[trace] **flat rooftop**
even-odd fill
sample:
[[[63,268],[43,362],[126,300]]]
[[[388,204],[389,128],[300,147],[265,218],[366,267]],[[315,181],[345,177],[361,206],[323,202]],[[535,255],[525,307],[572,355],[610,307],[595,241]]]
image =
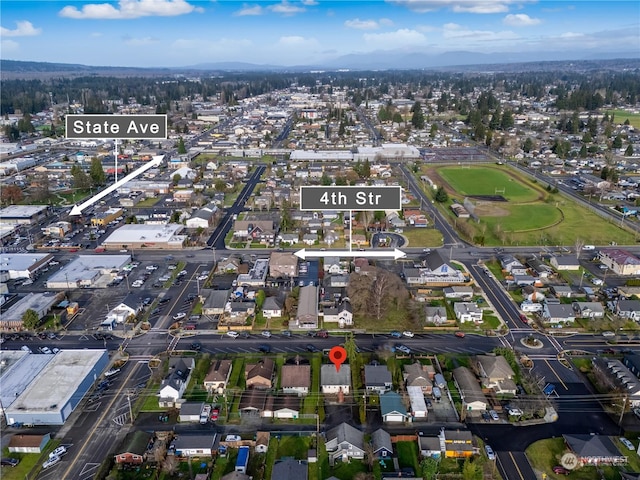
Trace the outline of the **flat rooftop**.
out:
[[[63,268],[49,277],[47,282],[73,282],[83,280],[90,280],[96,277],[98,273],[104,274],[112,270],[119,270],[132,260],[130,255],[108,255],[98,254],[96,255],[81,255]]]
[[[49,205],[11,205],[0,210],[0,220],[6,218],[23,218],[28,219],[33,216],[47,209]]]
[[[55,304],[59,302],[58,292],[47,292],[37,293],[31,292],[22,298],[7,310],[3,313],[3,320],[17,320],[21,319],[27,310],[31,309],[39,313],[42,312],[46,312]]]
[[[27,388],[33,379],[54,359],[54,355],[38,354],[32,354],[20,350],[18,351],[0,351],[0,401],[3,409],[9,408],[12,404]]]
[[[47,257],[54,257],[48,253],[2,253],[0,256],[0,271],[23,271],[29,269],[31,266]]]
[[[181,232],[185,227],[180,224],[165,224],[161,225],[153,224],[127,224],[115,230],[107,239],[103,241],[103,244],[125,244],[141,242],[148,243],[166,243]]]
[[[57,405],[55,409],[62,408],[76,391],[79,385],[91,371],[95,365],[106,352],[106,350],[63,350],[55,355],[44,355],[52,358],[27,387],[16,399],[11,406],[11,410],[18,410],[22,413],[31,412],[51,411],[53,405]]]

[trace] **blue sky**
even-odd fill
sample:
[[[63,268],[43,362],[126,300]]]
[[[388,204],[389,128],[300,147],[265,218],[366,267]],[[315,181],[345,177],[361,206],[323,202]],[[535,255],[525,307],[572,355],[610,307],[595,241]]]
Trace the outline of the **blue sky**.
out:
[[[51,1],[45,0],[18,1],[4,0],[0,3],[1,32],[1,57],[5,59],[142,67],[161,66],[175,67],[205,63],[232,61],[281,65],[317,65],[343,55],[385,51],[439,53],[461,50],[486,53],[570,51],[581,57],[600,52],[628,52],[640,56],[640,4],[637,0],[615,1],[448,0],[325,1],[321,0],[243,1],[219,0],[123,0],[112,2]]]

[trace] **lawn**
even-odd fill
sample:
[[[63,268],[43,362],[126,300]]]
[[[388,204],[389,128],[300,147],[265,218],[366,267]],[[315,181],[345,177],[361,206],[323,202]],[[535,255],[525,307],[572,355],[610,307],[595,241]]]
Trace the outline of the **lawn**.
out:
[[[134,208],[151,207],[153,206],[160,201],[160,198],[155,197],[151,197],[143,200],[137,203]]]
[[[566,478],[581,480],[600,480],[600,478],[607,480],[619,479],[620,477],[616,469],[612,467],[606,467],[602,468],[603,477],[601,477],[594,467],[586,467],[580,468],[572,472],[569,477],[554,474],[552,470],[553,466],[560,464],[560,459],[567,450],[563,438],[555,438],[538,441],[529,446],[525,452],[529,461],[535,470],[547,473],[547,478],[551,480],[558,480]]]
[[[395,446],[398,458],[400,468],[406,467],[413,468],[414,472],[419,472],[418,457],[418,448],[417,444],[414,440],[413,442],[397,442]]]
[[[402,234],[408,241],[408,245],[404,246],[415,247],[441,247],[443,244],[443,239],[442,234],[439,230],[432,228],[423,228],[405,227]]]
[[[481,216],[481,221],[487,224],[490,231],[495,231],[498,224],[503,231],[517,233],[540,229],[553,226],[562,220],[562,211],[553,205],[542,203],[537,204],[503,205],[499,204],[499,208],[508,211],[508,215],[488,216]]]
[[[628,119],[630,124],[637,129],[640,128],[640,113],[632,113],[622,110],[614,110],[612,113],[611,111],[607,112],[611,115],[613,113],[614,115],[614,122],[617,124],[622,124]]]
[[[334,468],[332,470],[332,475],[341,480],[353,480],[358,473],[363,472],[367,472],[368,470],[367,466],[365,465],[363,461],[355,460],[351,460],[351,463],[343,463],[339,462],[335,464]]]
[[[504,193],[498,193],[506,198],[510,201],[519,202],[527,202],[534,201],[540,198],[541,192],[529,187],[522,183],[515,177],[510,175],[508,170],[495,168],[487,166],[478,167],[474,167],[469,168],[457,167],[444,167],[437,169],[438,172],[447,183],[462,196],[491,195],[496,195],[496,189],[500,190],[504,189]]]

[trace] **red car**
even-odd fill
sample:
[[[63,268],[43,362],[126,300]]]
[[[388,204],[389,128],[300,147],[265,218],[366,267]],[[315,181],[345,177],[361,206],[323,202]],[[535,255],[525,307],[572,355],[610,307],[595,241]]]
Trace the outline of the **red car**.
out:
[[[454,335],[459,338],[463,338],[465,337],[465,333],[461,331],[456,331]]]
[[[559,465],[553,467],[553,471],[555,474],[568,475],[570,474],[570,471],[564,467]]]
[[[520,314],[519,317],[522,322],[526,324],[528,324],[528,319],[525,314]]]
[[[219,410],[216,408],[211,411],[211,413],[210,417],[211,421],[217,421],[219,416]]]

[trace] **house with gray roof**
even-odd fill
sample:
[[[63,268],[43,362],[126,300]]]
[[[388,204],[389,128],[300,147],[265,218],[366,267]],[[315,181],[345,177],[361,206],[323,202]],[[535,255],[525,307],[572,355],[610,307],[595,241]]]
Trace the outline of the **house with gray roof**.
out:
[[[453,378],[462,398],[464,409],[468,411],[485,411],[487,408],[488,402],[476,377],[467,367],[458,367],[453,370]]]
[[[320,380],[321,386],[321,390],[323,394],[338,394],[340,391],[345,394],[349,394],[351,383],[351,370],[349,364],[342,364],[338,370],[334,364],[325,364],[321,366],[321,376]]]
[[[201,290],[200,296],[205,299],[202,308],[202,313],[205,315],[222,315],[225,311],[225,306],[229,300],[231,294],[231,290],[211,290],[207,289],[205,290]]]
[[[403,403],[400,395],[395,392],[387,392],[379,396],[380,406],[383,422],[388,423],[409,422],[411,421],[411,417]]]
[[[640,320],[640,300],[632,299],[630,300],[620,300],[616,303],[615,312],[618,316],[631,319],[636,321]]]
[[[343,423],[327,431],[326,436],[325,447],[329,455],[330,464],[333,464],[336,460],[340,460],[344,462],[348,462],[350,458],[359,459],[365,458],[364,443],[364,436],[363,432],[346,423]]]
[[[513,379],[515,375],[514,371],[506,360],[504,356],[498,355],[479,355],[475,358],[477,367],[483,387],[489,389],[493,389],[497,394],[504,395],[515,395],[517,390],[516,385]]]
[[[314,285],[300,287],[298,306],[295,323],[298,328],[305,329],[314,329],[318,327],[318,287]]]
[[[231,360],[225,359],[214,359],[204,379],[203,385],[208,392],[213,393],[222,394],[226,388],[228,383],[232,368],[232,364]]]
[[[386,365],[364,365],[365,375],[365,386],[367,391],[371,393],[377,393],[381,394],[391,390],[393,383],[391,374]]]
[[[555,269],[559,271],[574,271],[579,270],[580,266],[579,260],[573,255],[562,255],[560,256],[555,256],[551,257],[550,262]]]
[[[602,435],[580,434],[571,435],[567,434],[563,434],[563,438],[568,449],[577,456],[579,466],[616,465],[622,465],[627,463],[627,457],[622,455],[609,436]]]
[[[390,434],[385,430],[380,428],[371,434],[371,441],[373,449],[373,453],[376,458],[389,458],[393,456],[393,447]]]
[[[435,370],[433,370],[433,366],[430,366],[433,371],[431,376],[429,373],[427,366],[423,365],[416,361],[414,364],[404,365],[403,370],[403,378],[404,378],[406,387],[415,386],[420,387],[424,395],[431,395],[432,393],[433,384],[431,379],[435,374]]]
[[[560,323],[564,323],[571,322],[575,321],[575,313],[571,305],[563,304],[553,304],[545,303],[543,307],[543,317],[546,322],[555,324]]]
[[[262,309],[263,316],[266,318],[277,318],[282,316],[282,303],[277,297],[271,296],[266,298],[263,304]]]
[[[193,358],[181,357],[174,357],[169,360],[169,370],[167,376],[163,379],[158,393],[159,401],[159,406],[164,407],[174,407],[180,400],[189,382],[195,363]]]
[[[597,302],[573,302],[572,307],[576,313],[576,317],[583,318],[600,318],[604,317],[605,312],[604,307],[601,303]]]
[[[291,458],[277,460],[274,464],[272,470],[272,478],[280,480],[307,480],[308,476],[308,466],[306,461],[302,460],[298,460]]]

